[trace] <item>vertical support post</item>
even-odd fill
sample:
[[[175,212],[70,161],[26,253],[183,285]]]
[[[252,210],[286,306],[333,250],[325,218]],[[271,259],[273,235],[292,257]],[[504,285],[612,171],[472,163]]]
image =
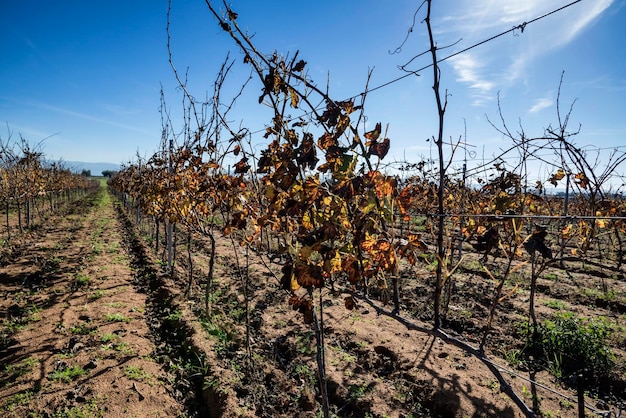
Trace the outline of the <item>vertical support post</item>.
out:
[[[563,219],[562,226],[563,229],[566,225],[568,213],[569,196],[570,176],[571,173],[568,171],[566,175],[566,189],[564,201]],[[565,243],[565,239],[562,234],[561,239],[560,262],[560,267],[564,267],[563,259],[564,253]]]
[[[585,407],[584,394],[583,379],[583,375],[578,373],[577,378],[577,384],[578,406],[578,417],[581,418],[585,418]]]
[[[168,255],[168,271],[171,275],[173,272],[173,224],[167,219],[167,247]],[[172,161],[173,145],[173,141],[171,138],[169,142],[168,159],[168,168],[170,177],[170,181],[173,173]]]
[[[141,198],[142,197],[138,196],[136,202],[136,224],[138,228],[139,230],[140,228],[140,219],[141,221],[140,210]],[[141,176],[141,160],[139,160],[138,166],[139,172],[139,176]]]
[[[460,215],[459,232],[459,243],[458,247],[459,261],[461,260],[463,251],[463,247],[464,237],[463,230],[465,222],[465,215],[464,217],[465,212],[464,205],[465,201],[466,181],[466,160],[463,165],[463,173],[461,186],[462,188],[461,203],[460,207],[461,211]]]

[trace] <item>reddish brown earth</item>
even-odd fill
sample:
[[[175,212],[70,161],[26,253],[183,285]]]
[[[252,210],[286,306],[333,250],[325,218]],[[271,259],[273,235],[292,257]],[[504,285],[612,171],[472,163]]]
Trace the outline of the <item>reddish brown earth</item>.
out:
[[[171,377],[155,359],[155,348],[146,319],[146,295],[138,292],[134,285],[135,275],[130,265],[130,260],[122,244],[124,234],[117,221],[114,209],[110,202],[92,198],[72,205],[63,216],[52,217],[33,231],[19,237],[19,249],[8,265],[3,265],[0,271],[2,330],[0,389],[0,415],[8,417],[80,416],[89,417],[102,416],[119,417],[145,416],[166,417],[179,416],[184,408],[172,393]]]
[[[211,316],[203,321],[203,289],[208,263],[206,240],[197,237],[192,248],[195,275],[192,297],[184,296],[188,263],[184,236],[179,238],[176,278],[167,277],[143,239],[150,235],[148,223],[134,230],[128,216],[105,194],[72,206],[65,215],[51,217],[35,231],[20,235],[0,271],[0,313],[2,320],[0,354],[0,415],[12,417],[132,417],[252,416],[321,417],[317,373],[315,333],[298,312],[292,310],[279,282],[281,267],[260,254],[247,253],[228,239],[218,235],[215,280],[211,287]],[[521,417],[525,414],[501,391],[497,378],[482,360],[427,331],[433,326],[430,305],[433,271],[425,264],[403,274],[401,319],[419,330],[413,330],[388,313],[392,307],[359,299],[354,310],[345,309],[346,293],[325,291],[322,295],[328,394],[334,417]],[[505,292],[518,288],[502,302],[484,352],[523,401],[544,417],[577,417],[576,391],[543,370],[534,372],[506,361],[520,345],[514,327],[528,314],[528,275],[522,269],[506,283]],[[616,326],[610,343],[616,357],[615,382],[624,381],[624,311],[620,303],[626,290],[622,276],[608,268],[571,264],[566,270],[554,268],[539,283],[541,291],[535,304],[540,320],[563,308],[586,317],[605,315]],[[469,255],[455,277],[455,289],[444,324],[448,334],[476,348],[486,321],[495,285],[484,273],[476,255]],[[607,409],[615,411],[622,388],[611,395],[587,392],[588,414]],[[503,260],[490,258],[486,265],[495,274],[502,268]],[[609,289],[615,297],[604,303],[598,289]],[[245,276],[247,280],[249,317],[246,322]],[[85,371],[82,375],[71,376],[72,367]],[[245,323],[250,323],[248,352]],[[601,402],[601,396],[613,403]]]

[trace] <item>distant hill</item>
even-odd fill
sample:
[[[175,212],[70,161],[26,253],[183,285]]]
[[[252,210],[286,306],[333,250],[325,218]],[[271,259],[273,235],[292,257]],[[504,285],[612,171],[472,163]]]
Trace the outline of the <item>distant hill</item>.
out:
[[[64,167],[69,168],[72,172],[76,173],[80,173],[84,170],[89,170],[92,176],[101,176],[103,171],[107,170],[116,171],[120,171],[120,164],[109,163],[105,162],[92,162],[70,161],[62,161]]]

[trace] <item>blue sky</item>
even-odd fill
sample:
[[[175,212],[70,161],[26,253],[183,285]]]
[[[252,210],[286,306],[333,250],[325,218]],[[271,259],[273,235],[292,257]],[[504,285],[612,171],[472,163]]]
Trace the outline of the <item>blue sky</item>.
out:
[[[36,0],[4,1],[0,1],[0,139],[22,136],[34,144],[46,138],[42,149],[49,158],[95,162],[126,162],[135,155],[149,156],[158,148],[161,132],[159,105],[161,85],[178,129],[184,124],[177,115],[182,99],[168,61],[166,26],[167,0],[67,0],[56,2]],[[622,47],[626,34],[626,0],[583,0],[570,7],[464,53],[441,64],[442,86],[449,94],[444,137],[456,139],[467,133],[467,142],[471,144],[470,167],[510,146],[487,122],[486,116],[498,121],[498,93],[504,113],[513,130],[521,123],[528,136],[541,135],[544,126],[556,123],[556,98],[561,73],[565,71],[561,95],[563,113],[576,100],[570,122],[573,128],[582,125],[576,143],[604,148],[626,146],[626,55]],[[370,87],[378,86],[405,74],[397,68],[428,48],[423,13],[418,14],[413,30],[403,45],[419,2],[404,0],[355,0],[303,2],[280,0],[251,1],[233,0],[229,4],[239,14],[238,23],[252,33],[257,46],[263,52],[295,53],[308,62],[309,75],[323,87],[329,79],[331,96],[339,100],[359,94],[364,88],[368,70],[373,70]],[[218,27],[203,0],[173,0],[171,21],[172,51],[177,69],[188,72],[190,92],[200,98],[212,90],[214,78],[228,51],[237,63],[224,91],[233,91],[250,75],[238,49]],[[432,89],[432,73],[429,69],[370,93],[366,105],[369,122],[388,124],[392,147],[388,158],[416,162],[436,151],[426,140],[436,134],[436,112]],[[439,51],[441,58],[565,5],[570,1],[520,0],[458,0],[454,2],[434,1],[432,19],[439,47],[453,45]],[[256,80],[248,87],[233,116],[252,131],[262,130],[267,120],[257,102],[261,86]],[[428,55],[411,62],[410,70],[428,65]],[[456,154],[455,161],[463,160],[463,153]],[[389,53],[402,45],[399,53]]]

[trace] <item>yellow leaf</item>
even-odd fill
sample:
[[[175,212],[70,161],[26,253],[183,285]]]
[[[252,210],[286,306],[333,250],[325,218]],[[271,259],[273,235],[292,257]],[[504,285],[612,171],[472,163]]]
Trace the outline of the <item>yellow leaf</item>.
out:
[[[561,234],[564,239],[566,239],[570,237],[572,232],[573,226],[572,224],[568,224],[561,230]]]
[[[289,87],[289,91],[291,100],[291,104],[293,108],[298,108],[299,98],[296,91],[294,89],[290,88]]]
[[[302,225],[306,230],[310,230],[313,229],[313,224],[311,220],[310,216],[308,212],[305,212],[302,219]]]
[[[342,271],[342,260],[338,252],[336,252],[334,257],[331,259],[326,260],[324,263],[324,269],[326,272],[331,274],[338,271]]]
[[[299,285],[297,280],[294,274],[292,274],[291,277],[291,290],[293,291],[297,291],[301,286]]]

